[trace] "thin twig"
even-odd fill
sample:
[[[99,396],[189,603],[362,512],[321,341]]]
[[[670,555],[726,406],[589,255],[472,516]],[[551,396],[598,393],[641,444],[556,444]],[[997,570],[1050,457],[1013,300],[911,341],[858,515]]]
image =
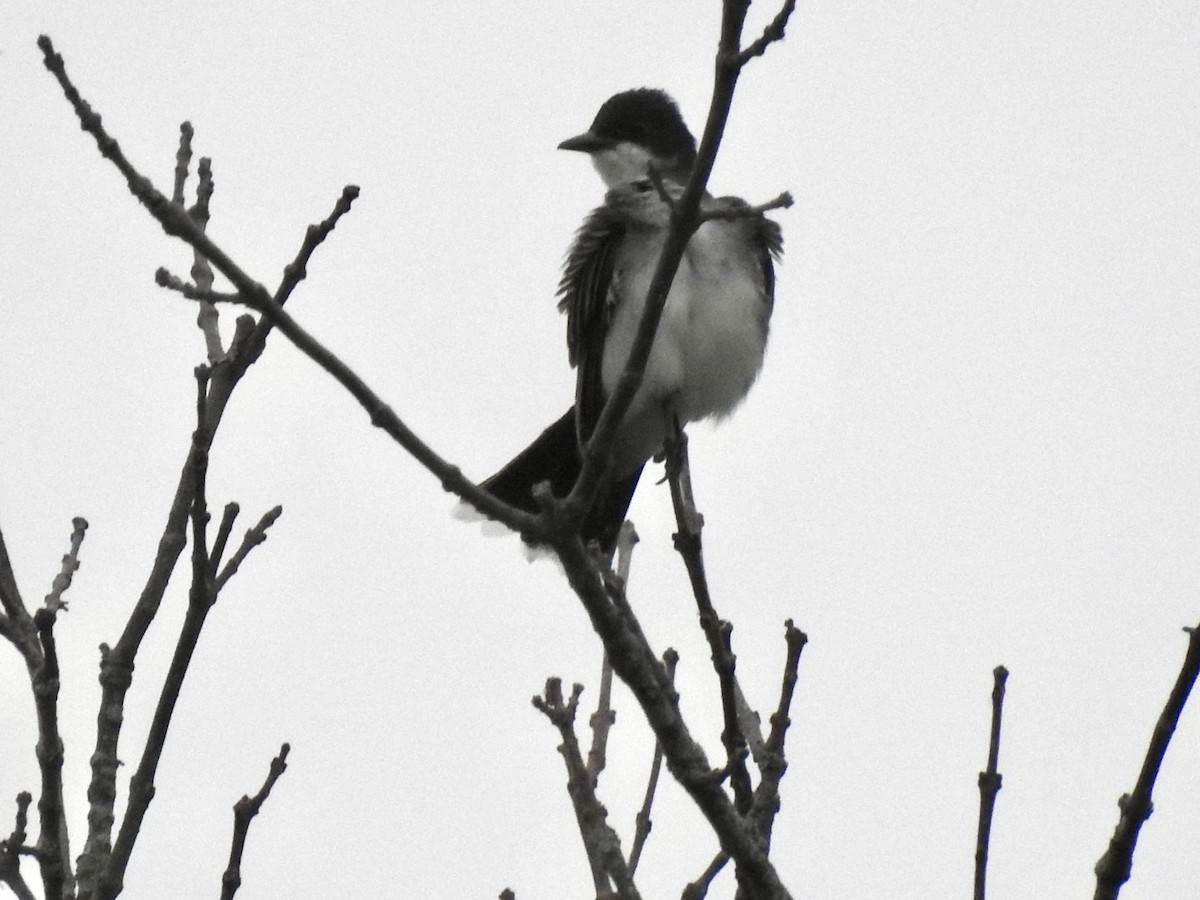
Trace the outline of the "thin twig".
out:
[[[29,792],[20,792],[15,800],[17,805],[14,829],[10,836],[0,842],[0,884],[7,884],[19,900],[35,900],[35,896],[20,872],[20,858],[23,853],[28,853],[30,849],[25,846],[28,815],[28,809],[33,799]]]
[[[95,749],[91,756],[92,776],[89,788],[88,836],[78,866],[80,900],[115,896],[121,886],[110,881],[98,892],[98,878],[108,867],[116,797],[117,752],[123,719],[124,699],[131,683],[134,663],[142,641],[161,604],[168,581],[186,542],[185,525],[194,494],[195,454],[208,450],[224,411],[240,379],[261,354],[272,326],[269,320],[256,324],[251,316],[238,317],[228,357],[215,367],[206,403],[206,433],[192,445],[182,470],[151,571],[117,645],[101,644],[101,698]],[[67,76],[63,60],[46,35],[37,39],[47,68],[57,80],[85,131],[94,138],[101,153],[121,172],[135,198],[145,206],[168,234],[181,236],[244,293],[264,290],[240,269],[196,225],[181,204],[172,203],[133,167]],[[330,217],[309,232],[271,301],[281,307],[302,278],[310,256],[348,208],[358,190],[348,186]],[[7,558],[0,554],[0,598],[6,603],[16,595],[5,576]],[[31,649],[24,640],[23,654]],[[5,627],[5,637],[15,630]],[[25,655],[29,666],[34,656]]]
[[[770,44],[780,41],[784,38],[787,23],[795,8],[795,0],[785,0],[783,6],[774,18],[765,28],[761,36],[750,44],[739,53],[737,59],[737,65],[742,68],[749,63],[752,58],[763,55]]]
[[[635,873],[644,847],[652,828],[651,811],[661,771],[663,753],[661,745],[656,741],[649,775],[642,805],[635,819],[635,831],[629,859],[629,867],[631,874]],[[673,684],[677,664],[679,659],[678,652],[669,647],[663,654],[663,663]]]
[[[749,812],[753,801],[750,776],[746,765],[747,743],[741,724],[736,677],[736,658],[732,651],[731,641],[732,625],[720,618],[714,607],[707,582],[702,553],[703,517],[696,508],[690,478],[686,434],[676,421],[668,432],[669,437],[665,445],[666,468],[678,529],[674,536],[674,546],[684,561],[699,612],[699,621],[710,648],[711,657],[720,687],[724,722],[721,738],[726,751],[728,769],[737,807],[742,814]]]
[[[335,376],[369,412],[372,419],[441,480],[444,487],[513,528],[536,535],[556,549],[569,578],[612,657],[615,671],[631,687],[664,749],[667,764],[709,821],[721,844],[737,864],[739,884],[756,900],[781,900],[790,896],[770,861],[736,811],[680,717],[674,692],[664,683],[661,668],[632,617],[622,615],[608,595],[596,563],[573,533],[558,539],[555,527],[581,518],[602,477],[618,425],[640,384],[666,297],[685,248],[698,223],[699,207],[727,119],[739,71],[738,58],[747,2],[726,0],[709,114],[691,178],[674,211],[646,303],[646,310],[629,359],[586,450],[581,475],[559,515],[521,516],[476,487],[419,441],[359,377],[296,326],[283,329],[282,296],[271,297],[129,164],[66,77],[62,60],[46,37],[39,38],[47,67],[54,73],[85,128],[96,140],[101,153],[123,172],[132,191],[169,235],[179,236],[201,252],[242,294],[258,303],[266,319],[245,342],[246,351],[239,359],[243,371],[254,359],[272,325],[277,324],[297,346]],[[184,475],[162,543],[163,551],[127,631],[117,648],[106,653],[101,675],[105,690],[103,709],[119,711],[115,726],[101,722],[93,765],[93,808],[89,816],[89,847],[103,858],[115,795],[116,747],[120,710],[132,671],[133,656],[161,598],[161,585],[182,548],[182,524],[192,495]],[[240,374],[237,366],[228,381],[235,383]],[[286,272],[280,292],[291,286]]]
[[[798,668],[801,654],[808,640],[807,635],[795,626],[789,618],[785,623],[785,639],[787,651],[778,704],[770,719],[770,731],[756,760],[760,771],[760,781],[756,788],[751,818],[755,822],[762,844],[769,849],[774,821],[780,807],[780,785],[788,766],[785,751],[786,736],[791,723],[790,712],[798,679]]]
[[[219,315],[216,305],[211,302],[201,302],[196,322],[204,337],[208,362],[212,366],[224,359],[226,354],[222,346],[219,325]],[[199,160],[197,195],[196,203],[188,209],[188,214],[201,232],[205,232],[210,216],[210,200],[215,189],[210,158],[203,157]],[[213,271],[207,260],[198,249],[193,248],[193,262],[190,272],[193,281],[200,290],[211,290],[215,280]]]
[[[0,634],[12,643],[21,654],[31,678],[41,662],[41,652],[32,619],[21,596],[7,551],[2,531],[0,531],[0,605],[5,613],[0,618]]]
[[[587,770],[574,729],[574,721],[583,687],[575,684],[570,699],[564,701],[561,679],[549,678],[546,683],[544,695],[532,698],[533,705],[547,717],[559,732],[563,742],[559,747],[568,771],[568,788],[593,878],[596,896],[606,896],[611,892],[610,884],[615,887],[617,896],[623,900],[636,900],[640,897],[620,849],[619,839],[607,822],[607,812],[596,795],[594,781]]]
[[[993,670],[994,682],[992,697],[992,714],[987,765],[986,770],[979,774],[980,808],[975,859],[974,900],[984,900],[991,827],[996,800],[1002,783],[1002,778],[998,770],[998,757],[1000,744],[1001,720],[1008,670],[1002,665]]]
[[[271,762],[268,775],[261,788],[253,797],[243,796],[234,806],[234,826],[231,851],[228,865],[222,877],[222,887],[221,900],[232,900],[241,883],[241,862],[251,820],[258,814],[273,788],[275,784],[287,768],[286,761],[291,746],[284,742],[279,753]]]
[[[195,371],[197,384],[196,421],[190,458],[194,468],[191,480],[193,491],[189,512],[192,529],[192,573],[188,606],[167,674],[163,684],[138,766],[130,780],[128,805],[108,862],[99,880],[98,892],[101,897],[112,897],[121,891],[125,871],[139,835],[144,817],[155,794],[155,777],[180,691],[206,619],[217,594],[210,570],[207,546],[208,516],[206,494],[208,457],[205,436],[209,431],[206,415],[210,369],[201,365]]]
[[[593,732],[593,740],[588,753],[587,768],[595,785],[606,764],[606,750],[608,733],[615,721],[616,713],[611,707],[612,682],[613,674],[607,651],[602,653],[602,666],[599,696],[596,710],[588,720]],[[625,594],[628,583],[633,548],[639,539],[632,522],[626,520],[620,528],[615,548],[617,563],[616,580],[613,585],[615,602],[626,603]]]
[[[209,564],[211,574],[215,576],[224,556],[228,540],[231,534],[234,523],[240,511],[239,504],[232,501],[226,504],[210,556]]]
[[[247,531],[239,548],[229,560],[215,580],[215,590],[218,594],[238,570],[241,564],[252,550],[267,539],[267,531],[282,514],[282,506],[277,506],[266,512],[255,526]]]
[[[184,191],[189,172],[189,168],[192,155],[192,139],[195,133],[190,122],[185,121],[180,125],[180,139],[176,157],[176,166],[174,172],[174,186],[172,196],[172,202],[182,206],[184,202]]]
[[[309,333],[265,292],[243,292],[238,293],[237,301],[262,313],[265,321],[277,328],[298,348],[342,385],[369,414],[372,425],[382,429],[439,479],[444,489],[457,495],[490,518],[500,521],[522,534],[532,536],[537,543],[548,543],[545,534],[549,529],[545,518],[510,507],[467,479],[458,468],[440,457],[412,431],[367,383],[337,356]],[[161,267],[156,274],[156,280],[162,286],[177,290],[193,300],[211,297],[184,283]]]
[[[687,885],[681,895],[682,900],[702,900],[706,896],[711,883],[729,861],[729,855],[723,852],[719,852],[710,863],[703,873],[694,881]]]
[[[1200,672],[1200,626],[1184,628],[1189,635],[1189,643],[1181,669],[1165,706],[1155,726],[1141,770],[1132,794],[1125,794],[1119,799],[1120,817],[1108,848],[1095,867],[1097,882],[1094,900],[1116,900],[1122,886],[1130,877],[1133,856],[1141,827],[1153,811],[1152,792],[1166,752],[1184,706]]]
[[[767,212],[778,209],[789,208],[794,204],[793,195],[785,191],[772,200],[760,204],[750,205],[741,200],[730,202],[738,198],[721,198],[727,201],[724,205],[707,207],[701,210],[700,215],[701,222],[716,220],[733,220],[749,218],[756,218]]]
[[[663,665],[655,656],[636,619],[625,614],[610,597],[594,557],[577,538],[572,541],[563,540],[553,544],[572,587],[581,600],[593,626],[610,653],[614,670],[634,694],[661,745],[668,770],[690,795],[714,831],[722,848],[736,861],[749,893],[756,900],[788,900],[789,896],[767,854],[731,802],[701,746],[692,737],[679,709],[678,699]]]
[[[63,556],[61,570],[54,578],[50,593],[45,597],[44,604],[45,608],[52,611],[67,610],[67,603],[62,598],[63,593],[70,587],[74,573],[79,567],[78,554],[88,526],[87,521],[81,517],[75,517],[72,521],[73,529],[70,541],[70,548],[67,554]]]

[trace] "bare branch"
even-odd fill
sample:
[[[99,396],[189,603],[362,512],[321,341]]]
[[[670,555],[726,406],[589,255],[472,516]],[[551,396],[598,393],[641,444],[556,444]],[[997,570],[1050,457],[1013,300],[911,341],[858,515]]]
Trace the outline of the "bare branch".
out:
[[[1001,720],[1008,670],[1002,665],[993,670],[994,684],[992,695],[992,715],[987,766],[985,771],[980,773],[978,781],[981,797],[975,861],[974,900],[984,900],[991,826],[997,795],[1001,787],[1002,779],[997,767],[1000,742]]]
[[[749,45],[738,54],[736,64],[740,68],[748,64],[752,58],[763,55],[771,44],[782,40],[785,35],[786,26],[795,8],[795,0],[785,0],[783,6],[774,18],[765,28],[761,36]]]
[[[197,318],[197,324],[204,337],[208,362],[214,365],[224,359],[226,354],[222,346],[219,325],[219,314],[215,304],[211,302],[201,302]],[[201,232],[205,232],[210,216],[209,204],[215,188],[210,158],[202,157],[199,162],[197,196],[196,203],[188,209],[188,214]],[[207,260],[198,249],[193,248],[193,263],[190,273],[195,284],[202,290],[211,290],[215,281],[213,271]]]
[[[241,883],[241,862],[251,820],[258,814],[269,795],[276,782],[287,768],[286,761],[290,748],[289,743],[284,743],[279,754],[272,760],[266,780],[254,797],[244,796],[234,805],[234,828],[229,862],[222,878],[222,887],[221,900],[232,900]]]
[[[174,187],[171,201],[182,206],[184,202],[184,190],[189,172],[189,167],[192,156],[192,148],[191,144],[194,132],[191,122],[185,121],[180,125],[180,138],[179,145],[176,155],[176,166],[174,172]]]
[[[241,564],[252,550],[267,539],[267,531],[282,514],[282,506],[276,506],[265,513],[256,525],[247,531],[239,548],[226,564],[215,582],[215,590],[218,594],[238,570]]]
[[[74,879],[71,871],[67,821],[65,814],[62,773],[64,758],[64,747],[58,725],[57,701],[60,687],[60,672],[53,629],[56,619],[56,609],[48,606],[38,610],[34,617],[43,658],[32,680],[38,727],[36,751],[41,777],[41,793],[38,806],[40,824],[37,853],[47,898],[68,895],[74,891]]]
[[[74,573],[79,567],[78,554],[88,526],[87,521],[81,517],[75,517],[72,521],[73,529],[70,541],[70,550],[62,559],[62,568],[53,580],[50,593],[45,597],[44,605],[45,609],[55,612],[67,609],[67,603],[62,598],[63,593],[70,587]]]
[[[732,625],[719,617],[714,607],[709,590],[703,561],[701,540],[703,517],[696,508],[690,478],[686,435],[676,420],[668,430],[668,438],[664,448],[667,473],[679,531],[674,535],[675,547],[684,561],[698,609],[700,624],[709,644],[713,664],[720,685],[724,723],[721,737],[727,756],[727,765],[738,811],[744,815],[749,812],[753,801],[750,776],[745,762],[748,745],[742,728],[736,677],[736,661],[731,644]]]
[[[789,897],[771,863],[732,804],[680,717],[676,698],[633,617],[609,596],[595,562],[572,531],[558,538],[555,529],[578,521],[596,489],[608,460],[615,431],[640,384],[665,300],[684,249],[699,223],[699,207],[726,122],[739,71],[738,56],[747,3],[726,0],[712,101],[692,178],[671,214],[672,223],[654,276],[633,352],[589,442],[580,478],[565,502],[533,517],[510,509],[469,483],[458,470],[436,455],[348,368],[282,313],[282,304],[303,273],[303,264],[286,274],[274,298],[201,232],[187,214],[172,204],[127,162],[116,143],[104,132],[99,119],[66,78],[62,60],[46,37],[39,39],[48,69],[55,75],[84,127],[96,140],[101,153],[122,171],[132,192],[170,235],[182,237],[230,280],[239,295],[263,312],[264,320],[245,340],[237,364],[224,371],[217,369],[208,403],[211,414],[201,451],[205,453],[225,403],[244,368],[255,360],[271,327],[280,327],[296,345],[330,372],[368,410],[373,424],[382,428],[440,479],[443,485],[490,516],[554,546],[620,676],[632,688],[663,747],[666,762],[713,826],[721,845],[737,863],[739,884],[754,900],[773,900]],[[107,849],[115,790],[116,746],[123,701],[138,646],[161,601],[161,590],[183,546],[184,526],[194,487],[187,473],[195,455],[194,447],[178,489],[152,574],[117,648],[105,651],[101,676],[104,692],[102,708],[112,721],[100,721],[93,763],[89,841],[85,854],[92,873]],[[108,879],[99,895],[108,898],[120,890],[120,882]]]
[[[611,707],[611,695],[613,671],[606,651],[603,655],[599,696],[596,710],[588,720],[593,732],[593,741],[588,753],[587,769],[594,783],[598,782],[598,778],[606,764],[606,748],[608,733],[615,720],[616,713]],[[625,602],[623,596],[628,583],[633,548],[639,539],[632,522],[625,521],[619,530],[616,547],[617,570],[612,588],[622,595],[621,602]]]
[[[728,854],[720,851],[714,858],[702,874],[697,879],[686,886],[681,896],[683,900],[702,900],[706,896],[711,883],[728,862],[730,858]]]
[[[28,619],[28,613],[21,598],[2,533],[0,531],[0,604],[6,614],[15,619]]]
[[[210,432],[206,418],[210,369],[201,365],[194,371],[197,383],[196,423],[190,457],[193,468],[190,483],[193,491],[189,511],[192,530],[192,575],[188,606],[168,671],[162,687],[139,764],[130,781],[128,802],[118,835],[99,881],[97,892],[101,898],[115,897],[121,890],[125,871],[141,829],[142,822],[155,793],[154,781],[180,691],[207,615],[215,600],[216,590],[211,573],[207,549],[207,527],[209,519],[206,497],[206,482],[208,459],[206,436]]]
[[[542,543],[548,542],[544,534],[549,528],[544,518],[510,507],[467,479],[457,467],[444,460],[410,430],[389,406],[351,368],[304,329],[265,292],[238,293],[236,300],[263,313],[264,320],[279,329],[294,345],[339,382],[370,415],[372,425],[383,430],[440,480],[444,489],[455,494],[491,518],[502,522],[519,533],[533,535]],[[164,269],[160,269],[157,278],[160,285],[178,290],[190,299],[205,296],[181,283]]]
[[[0,842],[0,884],[6,884],[19,900],[35,900],[35,896],[20,873],[20,856],[31,852],[25,845],[28,814],[28,809],[32,801],[32,795],[27,792],[21,792],[16,799],[17,806],[14,829],[9,837]]]
[[[230,502],[226,504],[210,556],[209,564],[210,572],[215,576],[218,568],[224,556],[228,540],[231,534],[234,523],[240,511],[240,506],[235,502]]]
[[[1152,791],[1180,715],[1200,672],[1200,626],[1184,629],[1189,635],[1188,648],[1178,676],[1165,706],[1155,726],[1137,782],[1132,793],[1123,795],[1119,800],[1120,816],[1108,848],[1096,865],[1097,885],[1094,900],[1115,900],[1131,872],[1133,856],[1141,826],[1150,816],[1153,810]]]
[[[57,703],[60,687],[60,671],[54,633],[58,612],[67,608],[62,596],[71,584],[74,572],[80,567],[78,557],[88,524],[82,517],[72,519],[73,526],[68,553],[63,556],[60,571],[53,580],[50,592],[45,598],[44,605],[32,616],[40,649],[38,664],[30,672],[38,725],[37,757],[41,776],[41,790],[38,808],[40,825],[37,852],[46,898],[74,895],[75,882],[70,863],[69,835],[65,809],[62,772],[64,763],[64,746],[59,728]]]
[[[0,620],[0,635],[11,642],[21,654],[31,678],[41,662],[41,651],[33,621],[20,594],[2,532],[0,530],[0,606],[3,610]]]
[[[650,771],[642,805],[635,819],[635,832],[629,859],[629,867],[631,874],[635,873],[645,844],[652,828],[652,822],[650,814],[660,775],[663,756],[661,745],[656,742]],[[663,659],[669,678],[673,681],[679,657],[677,652],[671,647],[664,652]]]
[[[197,456],[207,452],[231,395],[248,367],[260,356],[272,326],[268,321],[256,325],[250,316],[239,317],[228,357],[213,367],[212,384],[207,394],[204,432],[193,441],[175,493],[151,571],[119,641],[113,648],[102,644],[100,680],[102,689],[95,750],[91,755],[92,777],[89,789],[88,837],[78,864],[81,900],[115,896],[122,886],[110,876],[101,888],[98,881],[109,868],[116,796],[117,751],[123,719],[123,703],[132,678],[133,665],[141,643],[160,606],[169,578],[186,542],[186,522],[194,499]],[[357,194],[357,188],[347,187],[334,213],[315,233],[311,228],[296,259],[273,297],[232,262],[202,231],[181,204],[172,203],[129,163],[116,142],[104,130],[99,116],[85,102],[67,76],[62,57],[57,53],[48,37],[38,38],[47,69],[54,75],[84,128],[95,140],[102,155],[113,163],[125,178],[131,192],[170,235],[181,237],[234,284],[240,294],[263,296],[278,307],[285,303],[302,276],[308,258]],[[0,595],[9,596],[0,566]],[[6,626],[6,637],[14,630]]]
[[[780,807],[780,785],[787,768],[785,749],[786,734],[791,723],[790,711],[798,678],[798,667],[802,651],[808,640],[804,632],[794,626],[793,620],[785,621],[785,637],[787,652],[778,704],[770,719],[770,731],[756,758],[761,777],[755,790],[754,803],[751,815],[763,845],[769,849],[774,821]]]
[[[750,205],[740,201],[736,203],[728,202],[722,206],[712,206],[701,210],[700,215],[701,222],[716,220],[733,220],[747,218],[754,218],[772,210],[789,208],[794,204],[794,200],[790,192],[785,191],[772,200],[756,205]],[[720,198],[729,201],[737,198]]]
[[[785,623],[785,638],[788,650],[778,706],[771,718],[771,730],[767,740],[768,748],[777,753],[783,753],[787,729],[791,723],[789,713],[798,677],[798,667],[801,654],[808,641],[807,635],[795,626],[792,620],[788,619]]]
[[[692,798],[713,829],[722,848],[738,863],[740,880],[754,900],[786,900],[790,897],[764,850],[723,789],[718,773],[710,766],[702,747],[693,739],[681,715],[676,694],[661,662],[655,657],[638,622],[610,598],[595,560],[579,540],[558,539],[554,546],[573,589],[580,598],[594,628],[607,648],[616,673],[632,691],[661,745],[668,769]]]
[[[570,699],[564,702],[561,679],[549,678],[546,683],[544,695],[532,698],[533,705],[554,724],[564,742],[558,747],[568,770],[568,788],[591,870],[597,897],[610,894],[610,878],[621,900],[636,900],[640,897],[620,849],[619,839],[606,820],[607,812],[595,794],[595,783],[584,762],[574,730],[574,722],[583,685],[575,684]]]

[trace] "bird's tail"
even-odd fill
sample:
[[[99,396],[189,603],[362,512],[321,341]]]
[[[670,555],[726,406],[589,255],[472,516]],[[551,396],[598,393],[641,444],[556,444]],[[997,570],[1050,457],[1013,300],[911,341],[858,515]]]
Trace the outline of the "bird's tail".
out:
[[[565,496],[574,484],[581,470],[581,456],[576,434],[575,412],[573,407],[546,430],[530,445],[500,470],[483,482],[481,486],[503,502],[531,512],[539,511],[531,491],[535,485],[544,481],[549,483],[552,493],[559,498]],[[583,541],[597,540],[605,551],[612,552],[642,470],[641,465],[630,475],[603,486],[582,528]]]

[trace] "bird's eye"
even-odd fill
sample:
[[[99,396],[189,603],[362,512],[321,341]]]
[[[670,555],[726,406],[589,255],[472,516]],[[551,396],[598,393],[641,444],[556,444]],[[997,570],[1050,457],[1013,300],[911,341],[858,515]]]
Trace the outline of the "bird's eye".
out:
[[[633,188],[640,193],[649,192],[653,187],[652,183],[648,180],[640,180],[632,183]]]

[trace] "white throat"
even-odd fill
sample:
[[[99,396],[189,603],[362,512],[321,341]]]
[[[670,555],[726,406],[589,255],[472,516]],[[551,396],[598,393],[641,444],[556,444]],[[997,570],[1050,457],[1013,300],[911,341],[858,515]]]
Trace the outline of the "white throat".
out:
[[[630,142],[621,142],[612,148],[593,152],[591,156],[593,165],[609,189],[644,179],[648,174],[650,162],[655,158],[643,146]]]

